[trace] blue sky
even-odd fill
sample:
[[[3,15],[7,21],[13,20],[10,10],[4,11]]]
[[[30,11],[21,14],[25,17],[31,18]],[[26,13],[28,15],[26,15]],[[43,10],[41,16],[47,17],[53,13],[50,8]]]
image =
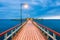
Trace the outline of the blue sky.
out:
[[[46,17],[50,18],[50,17],[54,18],[56,15],[56,18],[60,19],[60,0],[0,0],[0,19],[18,19],[22,16],[20,16],[21,12],[20,14],[21,8],[21,3],[27,3],[29,5],[29,9],[26,9],[22,8],[22,14],[23,18],[29,17],[34,18],[48,18]]]

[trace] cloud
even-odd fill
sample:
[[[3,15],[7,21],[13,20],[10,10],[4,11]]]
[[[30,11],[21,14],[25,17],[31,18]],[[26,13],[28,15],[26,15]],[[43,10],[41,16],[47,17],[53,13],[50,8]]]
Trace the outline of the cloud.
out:
[[[45,17],[40,17],[37,19],[60,19],[60,16],[47,16]]]
[[[60,6],[60,2],[56,2],[56,5],[59,6]]]
[[[9,18],[20,18],[20,13],[21,9],[20,11],[21,7],[21,5],[19,4],[24,3],[28,3],[30,7],[29,8],[28,10],[24,9],[22,9],[23,10],[23,14],[25,18],[26,16],[26,14],[28,15],[30,16],[30,15],[31,14],[31,18],[32,17],[34,17],[44,15],[50,15],[54,14],[54,12],[56,16],[57,12],[59,15],[60,12],[54,11],[53,10],[49,11],[50,10],[47,11],[45,10],[51,7],[54,7],[55,5],[59,5],[60,3],[58,2],[55,3],[56,0],[55,1],[49,0],[0,0],[0,18],[4,19],[4,18],[8,19]],[[33,13],[35,15],[32,15]],[[26,13],[31,13],[28,14]],[[38,11],[38,9],[39,9],[39,10]],[[41,11],[41,9],[42,9],[42,10]],[[33,11],[35,12],[32,12]],[[44,13],[43,14],[43,12],[44,12]],[[37,13],[38,13],[38,14],[37,15]],[[53,15],[53,16],[54,16],[55,15]]]
[[[0,0],[0,19],[9,19],[16,18],[20,18],[20,0]]]

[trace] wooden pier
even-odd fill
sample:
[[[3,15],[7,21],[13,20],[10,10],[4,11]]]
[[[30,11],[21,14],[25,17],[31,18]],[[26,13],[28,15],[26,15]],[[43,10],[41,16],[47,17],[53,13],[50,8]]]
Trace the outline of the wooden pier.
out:
[[[9,38],[12,40],[50,40],[51,37],[51,40],[57,40],[56,36],[60,37],[60,33],[57,32],[41,24],[39,24],[34,21],[32,20],[34,19],[28,18],[27,21],[25,21],[22,25],[18,24],[12,28],[9,29],[4,32],[0,33],[0,40],[5,40],[9,40]],[[9,33],[10,31],[10,35]],[[50,34],[51,33],[53,34]],[[2,38],[3,36],[3,39]]]
[[[38,27],[36,26],[32,23],[32,20],[28,20],[27,22],[18,32],[12,39],[13,40],[47,40],[47,39],[43,33],[42,33],[40,29],[36,28]],[[35,23],[35,22],[34,21],[34,23]]]

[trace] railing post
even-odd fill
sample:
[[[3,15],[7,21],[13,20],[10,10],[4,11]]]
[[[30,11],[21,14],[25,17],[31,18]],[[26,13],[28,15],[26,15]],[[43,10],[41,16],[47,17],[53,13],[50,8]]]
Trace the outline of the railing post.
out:
[[[7,40],[7,32],[4,37],[4,40]]]
[[[13,32],[13,30],[11,30],[11,35]],[[11,37],[12,40],[13,36],[13,34]]]
[[[42,29],[41,25],[39,28],[40,29]]]
[[[42,26],[41,29],[43,29]]]
[[[48,35],[49,34],[49,30],[47,30]],[[48,40],[49,38],[49,36],[47,35]]]
[[[53,40],[57,39],[55,38],[57,37],[56,36],[53,32],[53,37],[56,39],[54,39]]]
[[[17,29],[16,27],[15,30]],[[15,33],[16,35],[16,32]]]
[[[45,32],[45,28],[41,28],[44,30]],[[43,33],[45,34],[44,31]]]
[[[45,31],[45,28],[44,29]]]

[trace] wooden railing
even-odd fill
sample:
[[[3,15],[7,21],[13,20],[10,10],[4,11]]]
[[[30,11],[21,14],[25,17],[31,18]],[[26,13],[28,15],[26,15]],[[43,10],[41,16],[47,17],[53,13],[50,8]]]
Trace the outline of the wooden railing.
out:
[[[31,22],[36,26],[47,36],[48,40],[50,40],[51,37],[51,40],[60,40],[60,39],[58,39],[56,37],[59,36],[59,38],[60,38],[60,33],[57,32],[41,24],[38,24],[36,22],[34,23],[34,21]],[[51,34],[51,33],[53,33]],[[53,34],[53,35],[52,35]]]
[[[60,33],[57,32],[41,24],[39,24],[39,28],[46,34],[48,39],[49,39],[49,37],[53,40],[57,40],[56,36],[59,36],[60,38]],[[53,33],[53,35],[49,34],[52,33]]]
[[[0,33],[0,37],[4,36],[5,37],[1,40],[8,40],[9,38],[12,39],[15,33],[16,34],[27,22],[26,20],[25,23],[24,21],[22,25],[20,24],[18,24],[12,28],[9,29],[4,32]],[[9,31],[10,33],[8,36]]]
[[[14,27],[9,29],[4,32],[0,33],[0,37],[3,36],[4,36],[3,40],[7,40],[11,37],[12,38],[15,33],[21,28],[19,23],[18,25],[14,26]],[[8,36],[9,31],[10,33]]]

